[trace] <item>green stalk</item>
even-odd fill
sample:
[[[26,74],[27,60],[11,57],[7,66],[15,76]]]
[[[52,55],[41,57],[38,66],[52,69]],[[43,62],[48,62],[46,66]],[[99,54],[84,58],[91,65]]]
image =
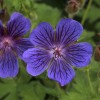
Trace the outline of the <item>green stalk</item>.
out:
[[[72,14],[68,14],[68,18],[72,18],[73,20],[74,15]]]
[[[95,92],[92,85],[89,72],[89,69],[87,69],[87,76],[89,84],[91,91],[91,92],[94,96]]]
[[[63,89],[62,90],[59,84],[57,82],[56,84],[56,88],[59,95],[60,97],[62,94],[66,94],[65,93]]]
[[[92,3],[92,0],[89,0],[89,2],[85,12],[83,16],[83,18],[81,22],[82,25],[84,25],[87,15]]]

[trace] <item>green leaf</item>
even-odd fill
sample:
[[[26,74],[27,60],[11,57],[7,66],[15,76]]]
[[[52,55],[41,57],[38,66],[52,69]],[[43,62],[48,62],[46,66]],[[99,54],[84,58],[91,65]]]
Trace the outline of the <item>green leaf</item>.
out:
[[[8,11],[10,12],[15,11],[19,11],[21,8],[21,0],[12,0],[14,1],[10,0],[4,0],[5,3],[4,3],[7,8]]]
[[[38,18],[38,20],[37,18],[38,22],[44,22],[44,21],[48,22],[55,27],[59,19],[60,19],[61,13],[57,8],[54,8],[45,4],[35,4],[35,7]]]
[[[11,100],[11,98],[15,100],[17,99],[17,94],[16,94],[16,81],[14,79],[3,79],[0,81],[0,100],[2,100],[1,98],[4,98],[5,97],[6,98],[5,100]],[[15,97],[13,98],[13,97]],[[6,98],[7,97],[7,98]],[[15,98],[15,99],[14,98]]]
[[[99,95],[97,94],[93,95],[91,91],[87,76],[86,71],[78,70],[76,70],[76,76],[74,80],[73,87],[69,90],[71,91],[67,90],[67,94],[65,94],[61,96],[60,100],[66,100],[66,98],[69,100],[100,100],[95,98],[99,98]],[[94,89],[96,89],[93,84],[92,84]],[[97,78],[95,81],[97,82]]]
[[[45,91],[42,85],[38,82],[30,82],[32,83],[21,85],[19,87],[19,92],[20,96],[22,99],[23,100],[34,100],[32,99],[37,100],[44,100],[45,95]]]
[[[82,41],[86,41],[92,38],[95,34],[94,32],[89,32],[91,31],[84,30],[81,36],[78,41],[81,42]]]

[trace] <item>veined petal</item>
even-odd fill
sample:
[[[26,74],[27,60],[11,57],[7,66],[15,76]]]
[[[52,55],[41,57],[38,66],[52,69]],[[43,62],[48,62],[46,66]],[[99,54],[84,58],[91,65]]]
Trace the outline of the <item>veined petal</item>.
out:
[[[55,59],[49,68],[48,71],[48,77],[54,80],[55,80],[61,84],[61,86],[63,86],[67,84],[74,78],[75,74],[75,72],[74,71],[68,63],[65,63],[67,62],[62,59],[57,59],[56,61]]]
[[[64,46],[66,46],[71,43],[72,43],[78,39],[82,33],[83,29],[82,25],[78,22],[72,19],[68,18],[64,19],[63,19],[59,21],[57,26],[56,29],[56,41]]]
[[[43,22],[39,24],[32,32],[30,36],[31,40],[35,46],[37,46],[42,47],[47,49],[51,47],[53,44],[52,44],[54,41],[54,35],[52,26],[48,23],[47,22]]]
[[[0,35],[1,37],[4,33],[4,30],[1,19],[0,22]]]
[[[22,54],[23,56],[24,51],[25,51],[30,48],[33,48],[34,47],[29,38],[22,38],[24,39],[16,40],[15,43],[15,48],[14,48],[20,58],[23,59]]]
[[[10,18],[10,20],[13,20],[21,16],[23,17],[23,15],[21,13],[15,12],[13,13],[12,14]]]
[[[3,54],[0,54],[0,77],[4,78],[11,77],[15,77],[18,73],[18,62],[17,58],[12,50],[8,48],[9,49],[5,49],[3,52]]]
[[[33,49],[28,49],[28,50],[24,52],[23,56],[24,60],[27,64],[27,72],[33,76],[36,76],[44,72],[47,68],[51,58],[47,50],[45,50],[37,48],[31,48]]]
[[[14,13],[12,14],[10,19],[7,25],[8,34],[11,36],[16,37],[22,36],[28,32],[30,30],[31,24],[29,19],[24,17],[22,14],[15,12],[17,13]]]
[[[81,43],[75,44],[67,48],[65,55],[66,53],[66,57],[65,57],[67,61],[68,58],[69,63],[73,65],[74,66],[79,67],[83,67],[87,66],[90,62],[92,54],[92,47],[89,43],[85,42]]]

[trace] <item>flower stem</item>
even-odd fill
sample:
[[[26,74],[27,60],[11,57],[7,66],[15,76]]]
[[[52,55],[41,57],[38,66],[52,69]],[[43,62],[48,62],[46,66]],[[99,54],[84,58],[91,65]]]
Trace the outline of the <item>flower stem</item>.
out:
[[[66,94],[65,93],[63,90],[63,88],[62,90],[60,86],[57,82],[56,85],[57,91],[59,94],[60,97],[62,94]]]
[[[95,92],[92,85],[89,72],[89,69],[87,69],[87,75],[88,81],[90,86],[91,92],[94,96]]]
[[[68,14],[68,18],[72,18],[73,20],[74,15],[72,14]]]
[[[89,0],[89,2],[85,12],[83,16],[83,18],[81,22],[82,25],[84,25],[88,12],[90,7],[91,7],[92,1],[93,0]]]

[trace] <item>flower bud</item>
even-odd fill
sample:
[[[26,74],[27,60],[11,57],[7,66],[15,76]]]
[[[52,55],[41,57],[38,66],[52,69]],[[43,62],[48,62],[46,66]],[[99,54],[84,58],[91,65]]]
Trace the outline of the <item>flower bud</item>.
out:
[[[79,7],[82,8],[84,5],[86,0],[75,0],[79,3]]]
[[[6,23],[9,19],[9,15],[6,8],[2,9],[0,11],[0,21],[1,19],[3,23]]]
[[[70,14],[74,14],[78,12],[79,8],[79,3],[75,1],[77,0],[71,0],[69,1],[68,2],[68,3],[65,9],[66,12]]]
[[[96,61],[100,61],[100,45],[98,45],[95,50],[94,57]]]
[[[75,14],[83,7],[85,0],[69,0],[66,7],[65,6],[65,11],[69,14]]]

